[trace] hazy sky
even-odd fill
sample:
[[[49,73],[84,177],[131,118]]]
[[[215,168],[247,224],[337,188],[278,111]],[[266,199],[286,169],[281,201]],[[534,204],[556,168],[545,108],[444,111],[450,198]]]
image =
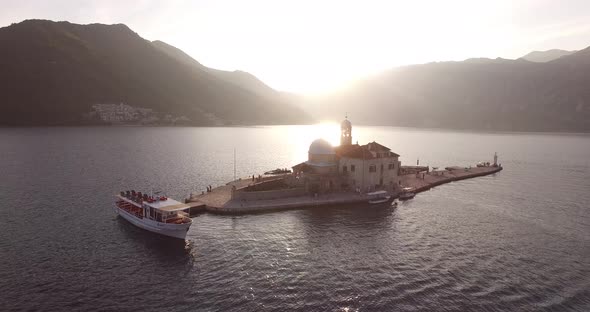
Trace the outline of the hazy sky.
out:
[[[236,0],[190,1],[186,0],[155,1],[147,0],[62,0],[42,1],[0,0],[0,26],[33,18],[70,21],[77,23],[123,23],[148,40],[161,40],[180,48],[205,65],[214,68],[230,70],[239,69],[251,72],[271,86],[281,90],[312,93],[325,91],[362,76],[400,65],[450,60],[462,60],[473,57],[492,57],[516,58],[533,50],[562,49],[580,49],[590,46],[590,0],[487,0],[380,1]]]

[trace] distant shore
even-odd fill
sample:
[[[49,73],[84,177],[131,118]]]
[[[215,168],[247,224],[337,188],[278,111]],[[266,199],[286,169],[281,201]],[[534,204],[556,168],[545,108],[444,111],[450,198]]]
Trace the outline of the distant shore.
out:
[[[150,125],[128,124],[90,124],[56,125],[0,125],[0,128],[90,128],[94,127],[99,128],[139,128],[143,127],[150,128],[253,128],[279,126],[308,126],[319,125],[312,123],[307,124],[257,124],[253,125],[247,124],[225,125]],[[428,132],[437,131],[464,133],[491,134],[538,135],[582,135],[580,136],[590,135],[590,130],[587,132],[570,132],[569,130],[557,131],[536,131],[532,130],[526,131],[496,130],[470,129],[444,128],[430,128],[408,127],[397,126],[377,125],[362,125],[361,123],[360,127],[389,128],[394,128],[406,131],[424,131]]]

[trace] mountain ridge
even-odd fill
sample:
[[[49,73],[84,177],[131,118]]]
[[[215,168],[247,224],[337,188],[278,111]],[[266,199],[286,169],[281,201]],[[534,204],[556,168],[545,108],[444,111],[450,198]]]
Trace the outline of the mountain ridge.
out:
[[[239,70],[228,71],[210,68],[203,65],[192,57],[181,50],[160,40],[151,42],[162,51],[168,54],[168,55],[177,59],[188,66],[192,66],[206,71],[223,80],[248,90],[262,96],[272,98],[280,98],[282,92],[273,89],[255,76],[248,72]]]
[[[344,91],[332,93],[307,101],[304,108],[316,118],[338,120],[345,110],[357,124],[427,128],[440,128],[464,130],[493,131],[558,132],[590,132],[590,47],[545,63],[539,63],[522,60],[468,60],[461,62],[444,62],[410,65],[390,69],[359,81]]]
[[[590,132],[590,47],[544,62],[534,62],[521,58],[516,60],[475,58],[459,62],[437,62],[396,67],[359,80],[347,89],[318,98],[312,98],[275,90],[251,74],[243,71],[224,71],[206,67],[181,50],[163,42],[145,40],[124,24],[93,24],[83,25],[43,20],[28,20],[0,29],[0,83],[6,90],[0,106],[0,126],[50,125],[128,124],[212,126],[218,125],[297,124],[311,122],[310,113],[316,119],[340,120],[344,112],[348,112],[357,124],[505,131]]]
[[[212,74],[207,70],[184,64],[159,49],[123,24],[108,25],[100,24],[79,25],[67,22],[56,22],[45,20],[28,20],[0,28],[0,82],[7,90],[0,108],[0,125],[74,125],[119,123],[209,125],[305,124],[312,119],[300,109],[290,104],[260,96],[248,89],[228,82]]]
[[[519,58],[522,59],[533,62],[549,62],[574,53],[578,51],[570,51],[558,49],[552,49],[544,51],[533,51]]]

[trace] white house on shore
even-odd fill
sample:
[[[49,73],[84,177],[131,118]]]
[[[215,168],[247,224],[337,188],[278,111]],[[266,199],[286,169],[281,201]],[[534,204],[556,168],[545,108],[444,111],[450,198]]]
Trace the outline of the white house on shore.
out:
[[[320,139],[313,141],[309,149],[308,160],[293,167],[293,172],[297,180],[311,193],[324,193],[334,191],[349,191],[368,192],[381,189],[391,191],[395,190],[399,184],[398,172],[400,167],[399,156],[388,148],[376,142],[372,142],[364,145],[352,144],[352,126],[349,120],[345,119],[341,124],[341,145],[333,148],[327,141]]]

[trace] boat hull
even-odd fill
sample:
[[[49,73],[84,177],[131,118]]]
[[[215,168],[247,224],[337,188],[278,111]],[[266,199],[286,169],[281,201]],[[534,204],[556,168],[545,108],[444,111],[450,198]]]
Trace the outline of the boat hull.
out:
[[[415,194],[413,193],[409,194],[403,194],[399,197],[400,198],[398,199],[403,201],[413,199],[415,196]]]
[[[375,205],[390,204],[395,199],[391,196],[387,196],[387,198],[382,198],[370,200],[368,202],[369,205]]]
[[[122,217],[129,222],[138,227],[151,232],[169,237],[181,239],[185,239],[189,228],[190,228],[191,223],[179,224],[172,224],[159,222],[151,220],[145,218],[141,219],[131,214],[126,211],[115,206],[115,211]]]

